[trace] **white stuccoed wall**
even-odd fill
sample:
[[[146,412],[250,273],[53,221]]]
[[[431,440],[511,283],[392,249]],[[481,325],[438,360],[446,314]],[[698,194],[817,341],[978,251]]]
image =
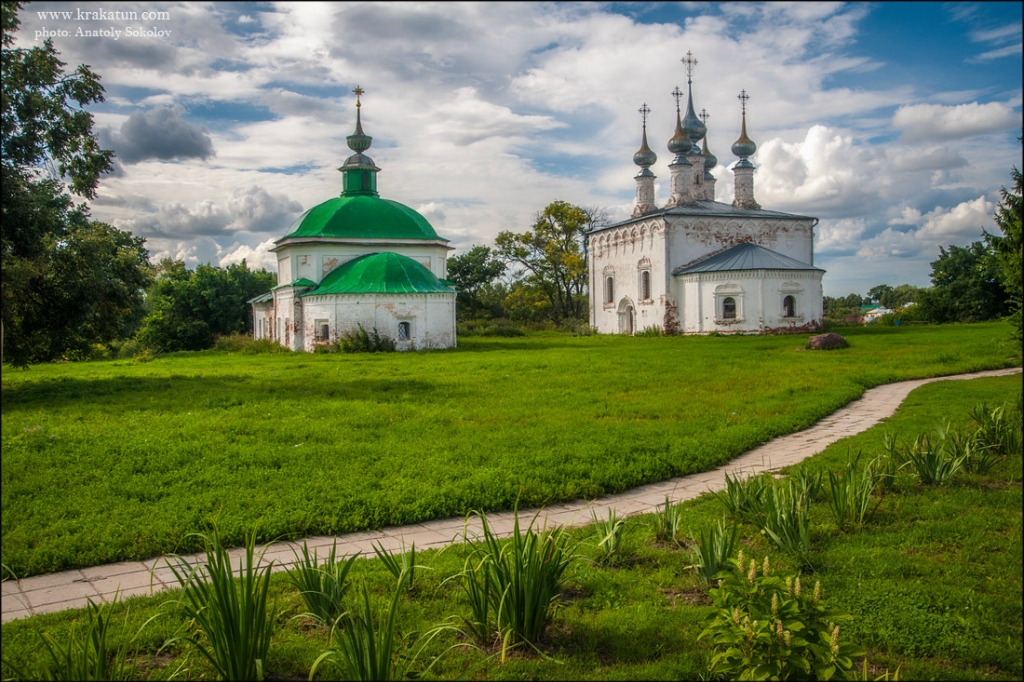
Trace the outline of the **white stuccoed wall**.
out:
[[[454,347],[456,343],[455,330],[455,294],[376,294],[317,296],[302,297],[304,318],[304,345],[300,350],[312,351],[316,342],[316,322],[325,319],[331,330],[330,342],[336,341],[340,334],[357,329],[360,322],[368,333],[376,328],[379,333],[398,340],[398,326],[401,321],[410,322],[412,339],[406,343],[398,343],[398,350],[416,350]]]

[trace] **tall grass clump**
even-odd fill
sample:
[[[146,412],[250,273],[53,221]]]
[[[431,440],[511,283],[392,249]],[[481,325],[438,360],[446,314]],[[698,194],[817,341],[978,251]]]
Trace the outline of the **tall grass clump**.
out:
[[[288,353],[293,352],[272,338],[255,339],[246,334],[233,334],[225,336],[220,336],[215,339],[214,348],[215,350],[252,355],[268,353]]]
[[[840,628],[835,622],[852,619],[847,613],[824,608],[820,581],[816,583],[813,590],[802,590],[800,574],[773,574],[767,556],[760,567],[752,558],[746,567],[742,551],[730,570],[722,573],[717,587],[711,590],[715,611],[697,640],[708,638],[712,648],[709,671],[714,676],[729,679],[853,679],[856,671],[853,659],[864,655],[864,651],[853,645],[840,643]]]
[[[226,680],[262,680],[265,676],[265,663],[276,620],[276,605],[267,606],[272,562],[259,568],[263,554],[255,555],[255,531],[247,536],[244,559],[239,560],[239,579],[235,580],[230,558],[215,529],[208,534],[199,534],[204,544],[206,564],[190,565],[183,557],[176,557],[176,563],[167,562],[184,592],[179,603],[204,637],[191,633],[181,638],[189,643],[213,666],[220,677]]]
[[[1009,456],[1022,454],[1022,430],[1021,399],[1019,395],[1016,410],[1008,411],[1005,405],[990,409],[983,403],[976,404],[969,414],[976,427],[973,436],[977,447],[965,463],[965,469],[973,473],[986,473],[998,462]]]
[[[749,517],[750,521],[759,529],[762,534],[780,549],[799,558],[804,566],[810,566],[810,527],[808,511],[809,505],[808,493],[800,482],[789,479],[766,486],[760,498],[760,503]]]
[[[331,633],[332,648],[318,657],[310,668],[309,679],[313,678],[318,668],[325,662],[330,662],[335,666],[339,674],[331,679],[378,681],[414,679],[427,672],[440,660],[441,656],[435,657],[432,663],[423,671],[412,671],[428,644],[440,633],[447,630],[456,630],[452,626],[444,625],[433,627],[418,638],[418,646],[411,655],[401,656],[398,650],[402,642],[396,634],[397,612],[401,590],[402,576],[386,611],[376,613],[372,605],[365,582],[361,586],[361,599],[357,599],[353,608],[346,612],[345,618],[335,623]],[[447,650],[468,644],[464,643],[455,645]]]
[[[408,590],[412,592],[414,585],[415,568],[427,568],[416,564],[416,555],[415,542],[407,552],[403,541],[398,556],[387,550],[378,542],[373,545],[374,551],[382,563],[397,580],[400,588],[404,583]]]
[[[597,545],[602,554],[603,559],[607,562],[613,561],[619,556],[622,546],[622,540],[626,520],[618,518],[615,509],[609,508],[607,521],[600,519],[595,513],[591,512],[598,541]]]
[[[668,496],[666,495],[665,502],[660,511],[654,515],[654,527],[656,539],[663,542],[675,542],[681,530],[683,512],[680,507],[671,504]]]
[[[861,526],[876,511],[881,501],[880,497],[872,506],[872,495],[879,483],[882,475],[876,472],[876,462],[874,461],[862,468],[858,468],[860,453],[852,459],[848,457],[845,471],[841,473],[828,472],[827,501],[838,526],[843,529],[853,526]]]
[[[735,525],[728,527],[725,519],[720,519],[716,525],[701,530],[697,536],[695,546],[690,549],[691,564],[698,576],[705,585],[710,585],[718,574],[729,566],[727,562],[732,558],[737,542],[737,529]]]
[[[907,465],[924,485],[943,485],[964,468],[966,461],[971,457],[970,444],[954,436],[950,424],[946,422],[932,434],[925,434],[917,436],[914,441],[904,446],[894,445],[891,451],[899,460],[901,464]]]
[[[574,547],[562,528],[539,532],[534,530],[535,516],[525,530],[521,528],[519,517],[516,510],[512,537],[504,541],[499,540],[492,531],[484,513],[474,512],[482,526],[481,535],[471,539],[464,529],[464,539],[470,546],[470,556],[466,559],[463,572],[458,575],[470,604],[471,616],[464,621],[480,644],[491,644],[497,636],[504,654],[510,647],[524,643],[534,646],[540,641],[550,620],[564,583],[566,570],[574,558]]]
[[[765,492],[769,485],[764,476],[756,476],[743,479],[738,476],[734,478],[726,472],[725,477],[726,489],[721,492],[714,493],[715,497],[723,504],[734,520],[749,520],[760,509]]]
[[[66,640],[58,640],[45,631],[39,634],[45,659],[33,668],[25,670],[20,669],[5,659],[4,663],[15,675],[15,679],[32,679],[70,681],[118,681],[135,679],[136,670],[135,655],[129,656],[129,643],[112,650],[107,640],[112,618],[110,612],[117,600],[117,596],[110,604],[97,605],[90,598],[87,603],[86,623],[82,631],[73,626]]]
[[[662,327],[655,325],[651,326],[648,326],[634,333],[634,337],[659,337],[663,335]]]
[[[311,555],[304,540],[301,558],[297,553],[293,568],[288,569],[287,574],[290,581],[298,591],[306,607],[308,615],[326,625],[332,625],[344,612],[344,598],[348,589],[347,578],[354,562],[360,556],[356,554],[345,560],[337,560],[337,544],[336,540],[325,560],[321,563],[316,551]]]

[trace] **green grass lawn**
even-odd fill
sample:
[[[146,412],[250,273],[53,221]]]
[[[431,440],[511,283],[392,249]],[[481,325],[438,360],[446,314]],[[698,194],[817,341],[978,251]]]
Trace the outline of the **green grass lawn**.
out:
[[[840,532],[823,502],[811,504],[814,574],[804,576],[806,586],[820,579],[826,605],[852,614],[853,621],[843,621],[843,639],[865,648],[873,676],[900,668],[900,679],[1020,679],[1022,675],[1022,461],[1019,454],[984,475],[960,473],[945,487],[922,486],[904,475],[882,500],[878,514],[861,528]],[[706,674],[707,642],[696,640],[713,609],[690,566],[686,550],[655,541],[651,515],[628,519],[619,563],[600,562],[593,527],[572,529],[580,553],[570,566],[562,601],[537,653],[523,648],[503,663],[488,652],[464,649],[447,654],[427,677],[448,679],[466,674],[473,679],[693,679]],[[1014,403],[1022,387],[1018,376],[930,384],[915,390],[892,418],[862,434],[842,440],[790,471],[840,469],[850,451],[868,458],[881,454],[886,432],[908,439],[935,428],[943,418],[964,425],[974,404]],[[144,621],[156,616],[138,635],[142,676],[165,680],[183,665],[189,679],[212,679],[212,668],[180,642],[156,654],[167,639],[183,633],[187,620],[175,602],[179,595],[172,591],[114,606],[113,645],[133,638]],[[469,616],[466,598],[451,576],[461,571],[467,548],[459,545],[419,554],[416,590],[401,597],[397,618],[402,654],[408,654],[413,635],[454,616]],[[265,669],[273,679],[306,679],[317,656],[327,648],[327,630],[298,616],[305,608],[283,573],[274,575],[271,588],[282,610]],[[3,625],[4,659],[22,668],[42,659],[38,633],[44,631],[61,641],[84,614],[80,610],[34,617]],[[687,538],[723,517],[724,507],[713,495],[706,495],[682,504]],[[377,559],[356,562],[352,572],[356,584],[364,580],[380,607],[390,598],[395,581]],[[750,524],[740,524],[741,545],[747,557],[770,557],[776,571],[794,570],[793,560],[769,545]],[[445,634],[427,649],[417,670],[459,638]],[[328,666],[315,679],[330,679],[333,671]]]
[[[36,366],[27,371],[4,369],[2,388],[2,542],[4,563],[19,576],[198,549],[186,536],[215,519],[228,544],[240,544],[244,531],[259,524],[260,540],[351,531],[460,515],[471,509],[500,510],[601,495],[714,466],[770,438],[800,429],[861,395],[865,388],[897,380],[1019,365],[1019,353],[1007,341],[1009,325],[994,323],[958,326],[850,329],[851,348],[827,353],[803,350],[805,336],[632,338],[613,336],[575,338],[541,334],[519,339],[464,338],[457,350],[408,354],[347,355],[184,353],[145,363],[118,361]]]

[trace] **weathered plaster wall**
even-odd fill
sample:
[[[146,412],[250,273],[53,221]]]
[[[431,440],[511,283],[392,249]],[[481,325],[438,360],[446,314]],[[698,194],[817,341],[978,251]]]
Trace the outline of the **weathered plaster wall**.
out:
[[[754,271],[700,273],[678,276],[682,304],[680,308],[681,328],[684,333],[707,333],[711,331],[726,333],[773,333],[811,331],[821,321],[822,302],[821,271],[790,271],[752,270]],[[723,318],[723,302],[728,296],[736,302],[736,319]],[[785,316],[783,302],[786,296],[794,296],[794,316]]]
[[[345,244],[328,242],[322,243],[307,242],[278,246],[278,285],[286,284],[303,277],[318,283],[331,271],[345,262],[363,255],[385,252],[399,253],[419,262],[440,279],[447,279],[447,257],[452,248],[439,244],[430,244],[411,240],[407,242],[372,242]]]
[[[455,324],[455,293],[449,294],[359,295],[316,296],[302,297],[304,327],[303,331],[304,345],[299,350],[312,351],[317,343],[335,342],[344,332],[357,330],[359,323],[369,332],[376,328],[379,333],[395,339],[399,350],[413,350],[454,347],[456,343]],[[400,322],[409,322],[411,338],[406,342],[398,341]],[[319,327],[325,321],[329,328],[328,338],[324,339]]]

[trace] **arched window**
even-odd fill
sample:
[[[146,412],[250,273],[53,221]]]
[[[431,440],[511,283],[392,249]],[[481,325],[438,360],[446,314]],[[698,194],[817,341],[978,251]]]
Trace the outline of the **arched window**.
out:
[[[398,341],[406,341],[410,340],[411,334],[411,326],[409,322],[403,321],[398,324]]]
[[[795,317],[795,298],[791,295],[787,295],[783,301],[783,313],[785,317]]]
[[[614,301],[614,279],[611,275],[605,278],[605,304],[612,304]]]
[[[723,319],[736,319],[736,305],[735,301],[732,297],[728,297],[723,300]]]
[[[643,300],[651,300],[651,284],[650,271],[645,270],[640,273],[640,298]]]
[[[320,325],[320,339],[324,341],[328,341],[330,336],[329,329],[329,325],[325,323]]]

